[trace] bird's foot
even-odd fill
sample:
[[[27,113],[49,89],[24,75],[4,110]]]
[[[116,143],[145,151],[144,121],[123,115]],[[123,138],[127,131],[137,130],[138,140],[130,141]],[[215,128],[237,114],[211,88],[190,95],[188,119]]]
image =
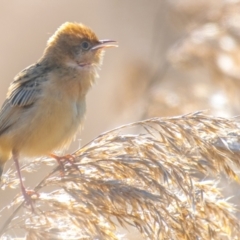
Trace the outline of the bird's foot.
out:
[[[23,186],[21,187],[22,193],[22,194],[27,205],[31,207],[32,212],[34,212],[34,208],[33,204],[34,198],[35,200],[38,196],[39,198],[39,193],[36,192],[32,190],[27,189]]]
[[[76,164],[75,163],[75,158],[74,156],[70,154],[62,156],[58,156],[54,154],[50,154],[51,157],[55,159],[58,163],[61,169],[61,173],[60,171],[61,176],[64,176],[64,167],[66,163],[68,163],[75,168],[78,172],[79,170]]]

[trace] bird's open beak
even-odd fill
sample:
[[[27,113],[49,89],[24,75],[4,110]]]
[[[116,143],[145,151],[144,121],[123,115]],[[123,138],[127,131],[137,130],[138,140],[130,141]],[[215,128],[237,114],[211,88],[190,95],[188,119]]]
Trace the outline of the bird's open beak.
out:
[[[112,40],[99,40],[99,43],[92,47],[91,50],[95,50],[104,48],[117,47],[118,47],[118,45],[116,41]]]

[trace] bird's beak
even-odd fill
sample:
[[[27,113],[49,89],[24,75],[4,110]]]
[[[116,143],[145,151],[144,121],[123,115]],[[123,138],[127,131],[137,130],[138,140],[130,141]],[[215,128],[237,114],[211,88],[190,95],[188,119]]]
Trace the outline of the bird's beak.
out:
[[[112,40],[99,40],[99,41],[96,45],[91,48],[91,50],[95,50],[104,48],[117,47],[118,47],[118,45],[116,41]]]

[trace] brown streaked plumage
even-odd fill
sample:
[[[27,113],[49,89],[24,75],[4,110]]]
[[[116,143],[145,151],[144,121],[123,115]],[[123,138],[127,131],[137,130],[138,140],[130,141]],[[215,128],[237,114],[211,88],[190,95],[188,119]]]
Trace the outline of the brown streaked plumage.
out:
[[[6,99],[0,111],[0,178],[4,164],[12,157],[16,164],[21,183],[23,194],[27,196],[25,189],[22,184],[21,176],[18,164],[18,156],[33,157],[47,155],[56,150],[68,146],[76,132],[81,126],[86,110],[85,101],[85,97],[89,89],[94,82],[97,75],[97,69],[101,63],[104,48],[115,46],[114,41],[108,40],[98,40],[94,32],[84,25],[76,23],[65,23],[59,28],[49,40],[43,55],[36,64],[31,65],[19,73],[11,84],[8,91]]]

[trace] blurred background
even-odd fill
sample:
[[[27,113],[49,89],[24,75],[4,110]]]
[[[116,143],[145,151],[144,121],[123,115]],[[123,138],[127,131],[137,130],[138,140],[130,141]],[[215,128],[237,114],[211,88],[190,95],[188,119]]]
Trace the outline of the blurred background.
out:
[[[119,48],[107,50],[102,68],[99,73],[100,77],[87,98],[87,115],[84,130],[77,138],[73,144],[70,151],[74,150],[103,132],[126,123],[156,116],[173,116],[199,110],[208,110],[207,113],[225,117],[239,115],[240,57],[240,0],[153,0],[149,1],[141,0],[122,1],[102,0],[83,1],[79,0],[58,0],[44,1],[36,0],[34,1],[0,1],[0,29],[1,33],[0,44],[0,104],[4,101],[7,89],[16,74],[24,68],[38,60],[42,53],[48,39],[63,22],[70,21],[81,22],[94,30],[100,39],[111,39],[119,41]],[[0,207],[4,206],[16,192],[0,191]],[[227,195],[232,194],[236,195],[239,188],[235,186],[229,187],[227,181],[224,188]],[[31,175],[26,184],[31,186]],[[39,174],[44,174],[46,170],[41,168]]]

